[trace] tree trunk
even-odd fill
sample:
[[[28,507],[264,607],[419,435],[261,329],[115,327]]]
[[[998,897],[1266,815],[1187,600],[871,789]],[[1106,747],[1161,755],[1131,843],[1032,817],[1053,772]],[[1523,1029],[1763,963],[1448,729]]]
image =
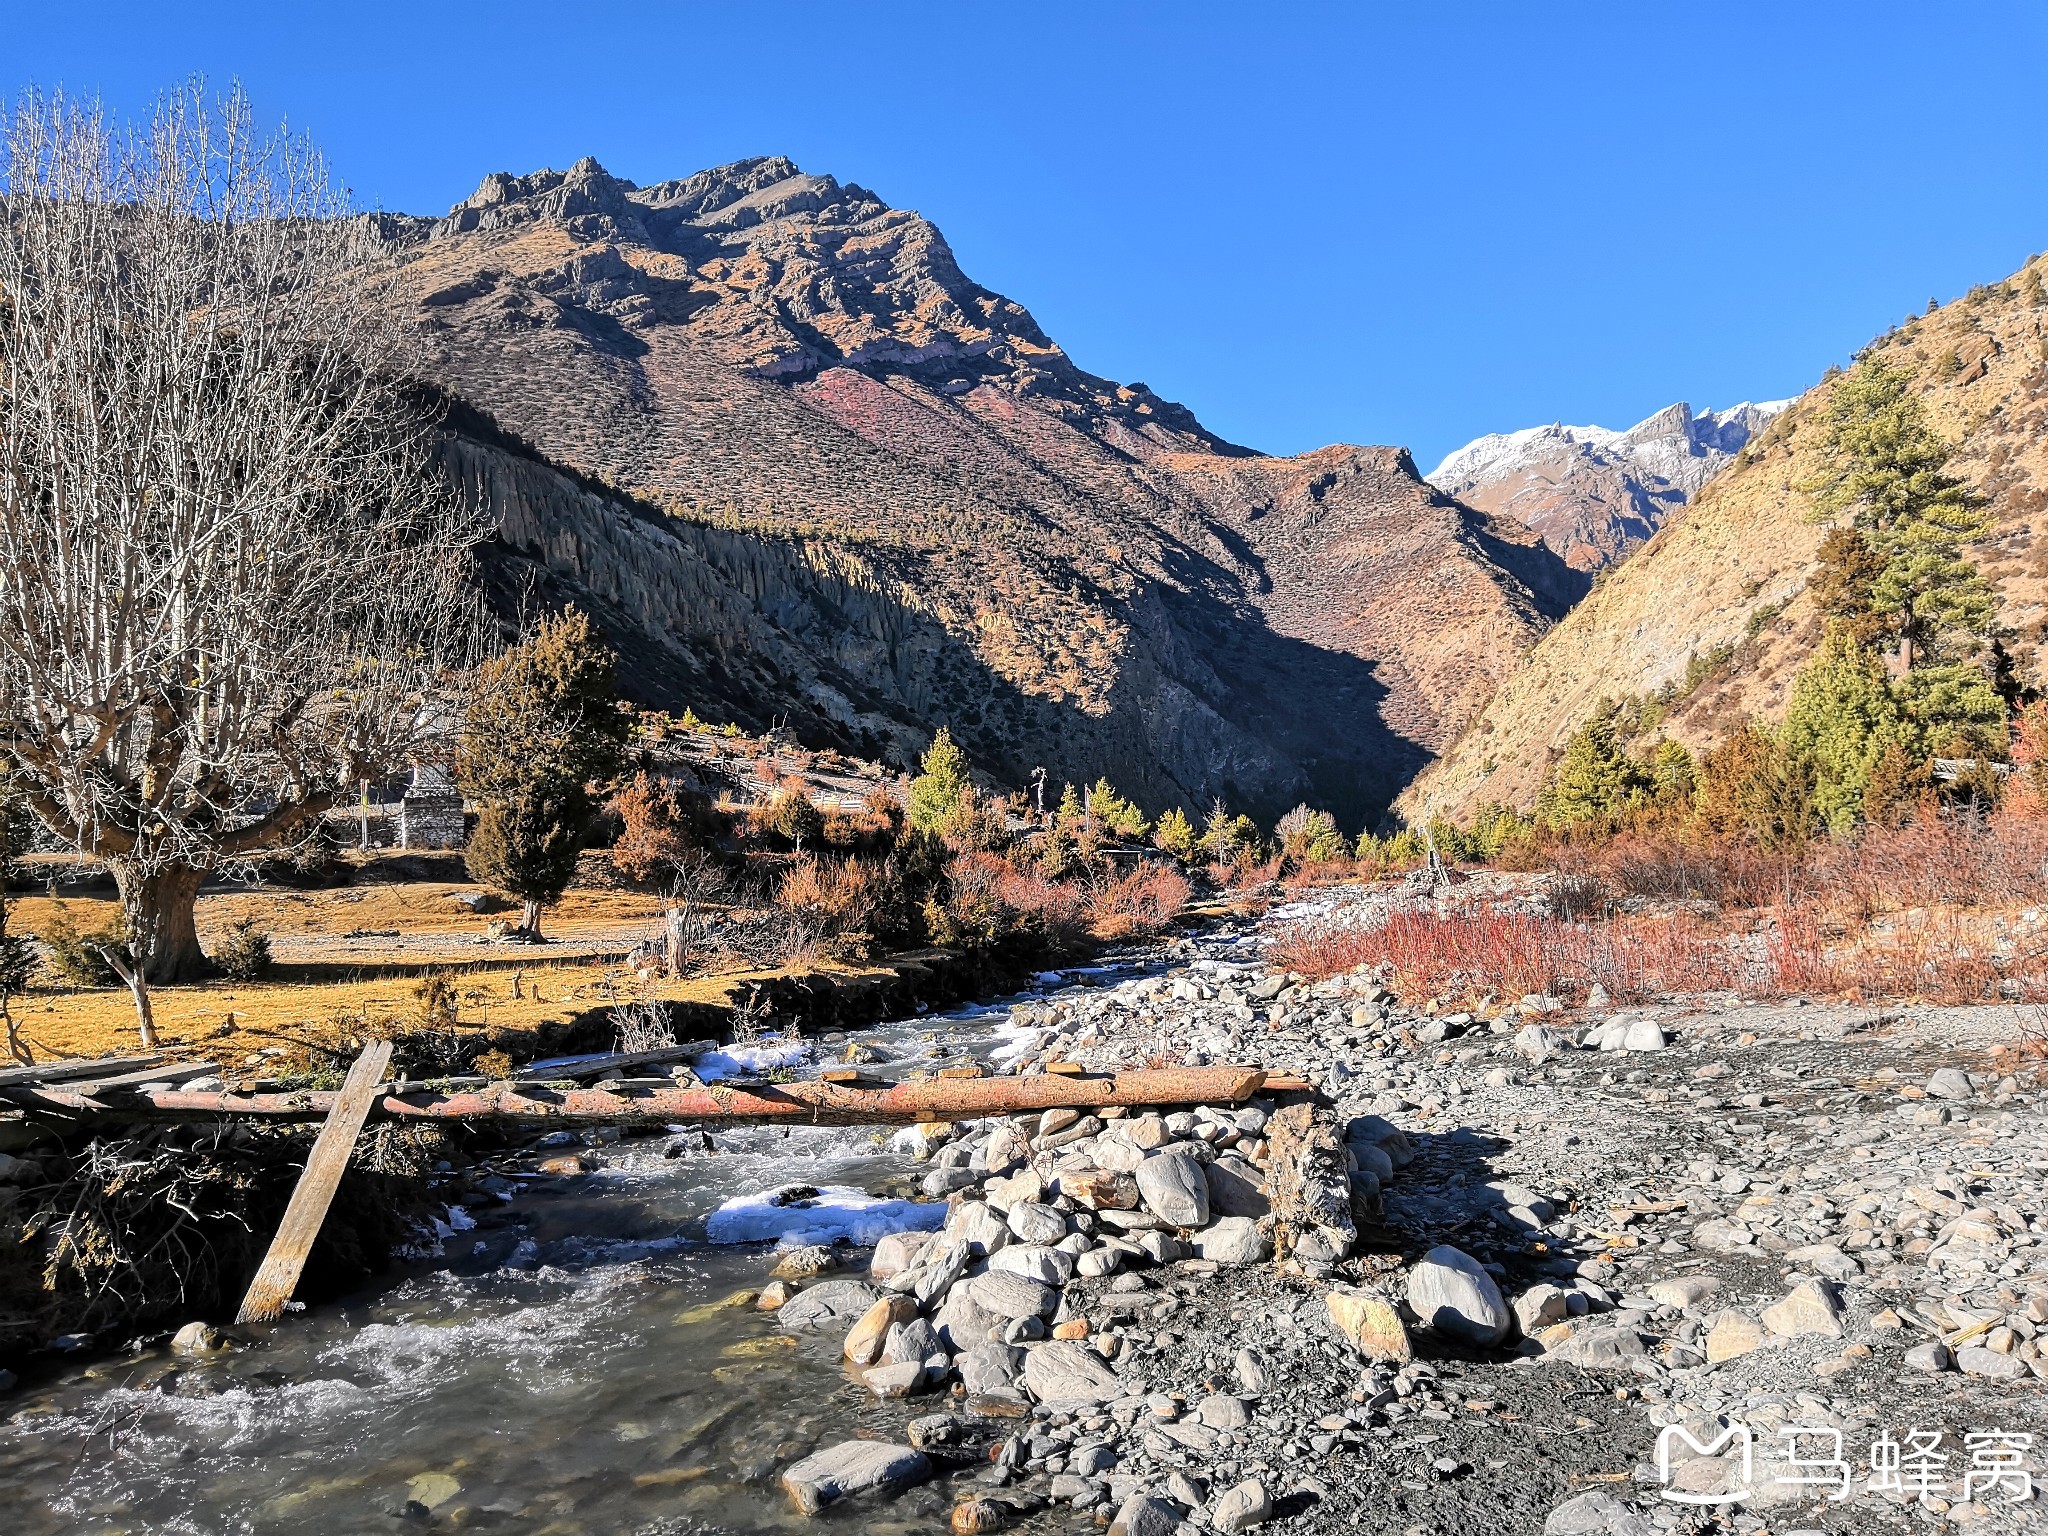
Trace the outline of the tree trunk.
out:
[[[540,900],[528,898],[524,901],[522,915],[522,929],[534,938],[540,937],[540,917],[542,906]]]
[[[207,962],[196,935],[195,905],[204,872],[184,865],[147,873],[124,861],[110,861],[127,924],[128,940],[140,976],[147,984],[162,985],[195,979],[206,973]]]

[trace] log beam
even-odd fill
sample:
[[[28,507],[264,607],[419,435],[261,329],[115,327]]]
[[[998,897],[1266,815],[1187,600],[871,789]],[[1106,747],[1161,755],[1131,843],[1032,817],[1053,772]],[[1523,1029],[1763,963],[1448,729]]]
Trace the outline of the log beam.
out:
[[[881,1088],[821,1081],[684,1088],[548,1089],[507,1082],[475,1090],[378,1095],[369,1106],[369,1118],[430,1123],[471,1120],[543,1122],[553,1125],[690,1123],[891,1124],[962,1120],[1056,1108],[1154,1108],[1175,1105],[1244,1103],[1266,1084],[1265,1071],[1250,1065],[1130,1071],[1103,1076],[1041,1075],[968,1079],[918,1079]],[[338,1096],[329,1092],[239,1094],[169,1090],[124,1093],[118,1104],[102,1102],[83,1092],[52,1086],[0,1088],[0,1104],[61,1116],[170,1120],[226,1116],[280,1122],[325,1120]]]

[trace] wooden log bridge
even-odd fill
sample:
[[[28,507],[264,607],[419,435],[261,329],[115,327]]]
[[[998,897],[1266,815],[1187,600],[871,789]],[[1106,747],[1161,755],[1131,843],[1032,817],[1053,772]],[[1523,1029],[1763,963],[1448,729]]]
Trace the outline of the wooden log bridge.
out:
[[[602,1088],[548,1088],[505,1081],[472,1091],[381,1093],[369,1105],[368,1118],[428,1123],[491,1120],[559,1125],[684,1123],[891,1124],[962,1120],[1055,1108],[1152,1108],[1182,1105],[1243,1103],[1262,1090],[1283,1092],[1308,1086],[1296,1080],[1271,1077],[1255,1065],[1134,1070],[1108,1075],[1049,1073],[1024,1076],[934,1078],[865,1086],[826,1081],[686,1087],[627,1081]],[[67,1117],[172,1120],[223,1116],[281,1122],[325,1120],[339,1096],[332,1092],[237,1093],[184,1091],[173,1086],[126,1092],[101,1102],[86,1089],[41,1085],[0,1088],[0,1104]]]

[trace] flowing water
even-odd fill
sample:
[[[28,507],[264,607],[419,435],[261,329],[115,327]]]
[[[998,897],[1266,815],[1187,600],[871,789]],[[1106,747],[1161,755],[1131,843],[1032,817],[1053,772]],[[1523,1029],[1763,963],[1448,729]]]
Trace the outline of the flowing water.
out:
[[[781,1467],[819,1447],[864,1434],[899,1438],[902,1422],[943,1402],[878,1403],[837,1365],[838,1336],[793,1339],[753,1307],[720,1305],[736,1289],[761,1284],[769,1261],[763,1246],[707,1242],[706,1219],[729,1199],[801,1181],[826,1191],[811,1220],[877,1229],[910,1224],[901,1206],[858,1210],[868,1195],[900,1195],[920,1169],[873,1129],[741,1129],[682,1138],[693,1150],[671,1157],[662,1138],[613,1144],[603,1170],[577,1181],[535,1180],[473,1227],[445,1234],[443,1255],[348,1301],[291,1315],[256,1346],[196,1361],[154,1347],[81,1368],[14,1396],[0,1425],[0,1529],[16,1536],[125,1532],[344,1534],[430,1528],[551,1533],[771,1532],[806,1527],[775,1483]],[[879,1076],[994,1054],[1014,1039],[1002,1005],[882,1026],[855,1036],[891,1057]],[[940,1531],[955,1496],[945,1478],[896,1500],[827,1511],[824,1526],[867,1533]],[[1083,1528],[1057,1509],[1033,1523],[1045,1532]],[[1058,986],[1114,980],[1099,970]]]

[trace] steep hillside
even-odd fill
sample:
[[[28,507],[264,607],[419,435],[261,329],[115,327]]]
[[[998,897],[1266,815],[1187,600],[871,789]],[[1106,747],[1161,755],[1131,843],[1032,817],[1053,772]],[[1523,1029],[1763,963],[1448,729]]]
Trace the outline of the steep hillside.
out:
[[[508,607],[529,587],[598,607],[652,700],[762,724],[781,716],[811,739],[906,760],[939,724],[950,724],[980,763],[1016,779],[1044,764],[1056,779],[1108,772],[1151,805],[1224,798],[1265,815],[1314,797],[1356,822],[1376,813],[1571,599],[1578,579],[1517,525],[1457,506],[1420,481],[1404,453],[1339,447],[1297,460],[1268,460],[1215,438],[1183,407],[1078,369],[1020,306],[967,280],[935,227],[852,186],[768,158],[640,189],[583,160],[567,172],[493,177],[445,219],[385,219],[440,386],[468,407],[451,418],[450,465],[504,531],[494,577]],[[1445,617],[1487,639],[1484,654],[1462,655]]]
[[[1515,518],[1540,534],[1547,545],[1578,569],[1591,571],[1619,561],[1645,541],[1790,402],[1744,403],[1723,411],[1695,414],[1687,403],[1676,403],[1624,431],[1558,424],[1481,437],[1448,455],[1427,478],[1436,488],[1477,508]]]
[[[1486,799],[1530,805],[1552,752],[1601,699],[1663,696],[1669,707],[1660,729],[1697,749],[1752,715],[1780,717],[1792,676],[1820,636],[1806,588],[1823,529],[1809,520],[1809,497],[1830,378],[1799,399],[1633,557],[1598,583],[1592,595],[1539,643],[1451,750],[1404,794],[1400,808],[1411,817],[1438,810],[1461,816]],[[1996,526],[1974,554],[1998,589],[2006,646],[2021,677],[2038,685],[2048,614],[2048,544],[2036,545],[2035,526],[2048,503],[2048,258],[2037,258],[2012,278],[1921,316],[1874,342],[1868,353],[1912,371],[1933,423],[1958,447],[1951,466],[1988,498]]]

